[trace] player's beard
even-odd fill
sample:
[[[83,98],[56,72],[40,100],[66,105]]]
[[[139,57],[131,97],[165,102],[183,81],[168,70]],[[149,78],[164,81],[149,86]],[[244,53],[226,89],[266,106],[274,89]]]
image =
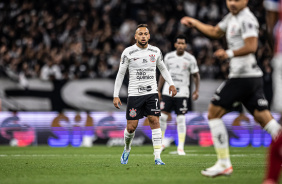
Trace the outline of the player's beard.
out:
[[[149,43],[147,42],[145,42],[143,43],[139,41],[138,40],[138,44],[142,46],[143,47]]]

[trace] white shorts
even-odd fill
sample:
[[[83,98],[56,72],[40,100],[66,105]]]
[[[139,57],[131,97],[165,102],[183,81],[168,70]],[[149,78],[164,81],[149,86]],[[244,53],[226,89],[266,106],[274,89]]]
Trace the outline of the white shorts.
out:
[[[274,111],[278,112],[282,112],[282,54],[278,54],[272,59],[273,75],[272,73],[273,85],[273,91],[272,108],[270,108]]]

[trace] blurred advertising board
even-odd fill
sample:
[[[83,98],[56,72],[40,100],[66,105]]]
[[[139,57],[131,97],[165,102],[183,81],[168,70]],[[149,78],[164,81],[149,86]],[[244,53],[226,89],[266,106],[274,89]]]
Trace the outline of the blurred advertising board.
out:
[[[79,147],[89,147],[101,144],[109,146],[118,146],[123,145],[123,133],[126,126],[125,112],[67,112],[63,113],[51,112],[0,112],[0,145],[23,146],[49,145],[51,147],[64,147],[68,146]],[[237,147],[244,147],[248,146],[259,147],[263,146],[268,147],[272,141],[270,135],[263,130],[254,120],[250,114],[246,114],[243,116],[236,112],[230,112],[222,118],[228,130],[230,146]],[[186,116],[186,124],[187,128],[186,137],[186,145],[212,146],[212,140],[209,128],[207,122],[207,113],[193,112],[189,112]],[[142,118],[139,122],[135,137],[133,141],[133,145],[151,144],[151,131],[146,118]],[[165,137],[173,144],[178,144],[176,124],[176,115],[172,113],[169,117],[168,126]],[[273,113],[274,119],[279,119],[281,115]]]

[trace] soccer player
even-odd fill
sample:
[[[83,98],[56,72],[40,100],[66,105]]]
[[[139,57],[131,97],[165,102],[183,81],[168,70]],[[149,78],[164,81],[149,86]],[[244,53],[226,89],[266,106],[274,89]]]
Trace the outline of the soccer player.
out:
[[[282,38],[282,5],[281,1],[277,0],[265,0],[264,5],[267,11],[266,13],[266,17],[269,39],[271,46],[273,46],[273,33],[275,37],[275,46],[274,51],[275,55],[272,61],[273,69],[273,85],[274,89],[273,106],[274,109],[282,114],[282,55],[282,50],[281,46]],[[274,184],[278,183],[281,170],[282,158],[282,134],[281,134],[274,140],[273,140],[269,149],[268,161],[266,173],[266,177],[264,183],[265,184]],[[282,123],[282,115],[280,118],[280,123]]]
[[[263,74],[257,63],[254,53],[256,52],[258,44],[258,31],[259,25],[256,18],[247,6],[248,0],[226,0],[227,6],[230,12],[215,26],[208,25],[189,17],[184,17],[181,19],[181,23],[189,27],[193,27],[195,28],[207,36],[215,38],[220,38],[225,35],[227,40],[228,46],[227,50],[221,49],[217,50],[213,55],[221,60],[230,59],[230,72],[228,78],[216,91],[212,99],[208,109],[208,121],[211,132],[214,145],[217,156],[217,161],[214,166],[201,171],[202,175],[210,177],[214,177],[222,175],[229,175],[234,171],[230,160],[229,151],[229,141],[226,128],[221,118],[234,106],[240,102],[241,102],[267,132],[275,139],[280,131],[281,127],[273,117],[268,109],[268,103],[263,94],[262,77]]]
[[[159,122],[160,111],[157,87],[156,74],[156,66],[158,68],[169,85],[169,91],[174,97],[177,93],[176,89],[169,73],[163,61],[162,53],[159,48],[148,44],[150,38],[150,34],[146,24],[140,24],[137,28],[135,35],[136,44],[126,48],[121,55],[121,60],[119,70],[116,78],[114,90],[114,98],[113,103],[115,107],[119,109],[119,104],[122,105],[119,97],[119,93],[125,73],[128,67],[130,78],[129,76],[128,98],[126,114],[127,122],[127,126],[124,131],[124,137],[125,147],[121,157],[121,164],[127,164],[131,148],[131,144],[135,134],[139,119],[143,118],[143,116],[148,116],[150,127],[152,131],[152,140],[154,149],[155,161],[155,165],[165,165],[165,163],[160,159],[162,135]]]
[[[169,72],[172,77],[174,83],[177,90],[177,95],[173,98],[168,94],[169,84],[165,83],[164,85],[164,78],[160,74],[158,86],[159,97],[161,101],[161,110],[160,124],[162,132],[163,140],[167,126],[167,121],[169,113],[174,110],[177,115],[176,122],[177,122],[178,142],[178,146],[177,151],[178,155],[187,155],[184,151],[184,147],[186,134],[186,122],[185,115],[188,110],[187,106],[188,106],[189,95],[190,75],[192,73],[195,85],[195,91],[193,92],[192,99],[197,101],[199,94],[198,95],[200,78],[199,71],[195,57],[187,52],[185,50],[187,46],[187,39],[184,35],[180,35],[176,37],[174,44],[176,50],[166,54],[164,58],[165,64]],[[163,143],[162,150],[166,147]],[[162,94],[160,93],[163,86]]]

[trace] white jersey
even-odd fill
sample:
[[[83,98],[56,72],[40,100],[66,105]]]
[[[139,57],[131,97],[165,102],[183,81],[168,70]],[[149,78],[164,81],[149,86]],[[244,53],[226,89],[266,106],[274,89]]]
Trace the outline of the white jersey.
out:
[[[242,48],[244,45],[244,39],[251,37],[258,37],[259,30],[259,24],[256,18],[247,6],[236,15],[232,15],[231,13],[227,14],[223,19],[218,25],[226,34],[226,38],[228,43],[228,48],[232,50],[236,50]],[[254,54],[250,53],[250,54],[243,56],[235,57],[231,59],[230,64],[230,71],[229,78],[257,77],[264,75],[259,67],[258,67],[256,59]]]
[[[167,82],[168,81],[170,85],[174,85],[174,84],[164,64],[162,54],[159,48],[151,45],[144,49],[140,48],[135,44],[126,48],[122,53],[120,66],[115,85],[114,93],[114,97],[118,97],[119,92],[121,85],[125,72],[128,67],[129,73],[129,79],[128,96],[140,96],[150,94],[158,93],[156,75],[156,68],[157,66]]]
[[[198,72],[199,72],[199,68],[198,68],[196,60],[194,56],[185,51],[183,55],[182,56],[178,56],[175,50],[165,55],[164,61],[167,68],[171,76],[177,90],[177,95],[174,97],[189,97],[189,96],[190,74],[194,74]],[[169,85],[165,82],[162,93],[164,95],[170,96],[169,93]]]

